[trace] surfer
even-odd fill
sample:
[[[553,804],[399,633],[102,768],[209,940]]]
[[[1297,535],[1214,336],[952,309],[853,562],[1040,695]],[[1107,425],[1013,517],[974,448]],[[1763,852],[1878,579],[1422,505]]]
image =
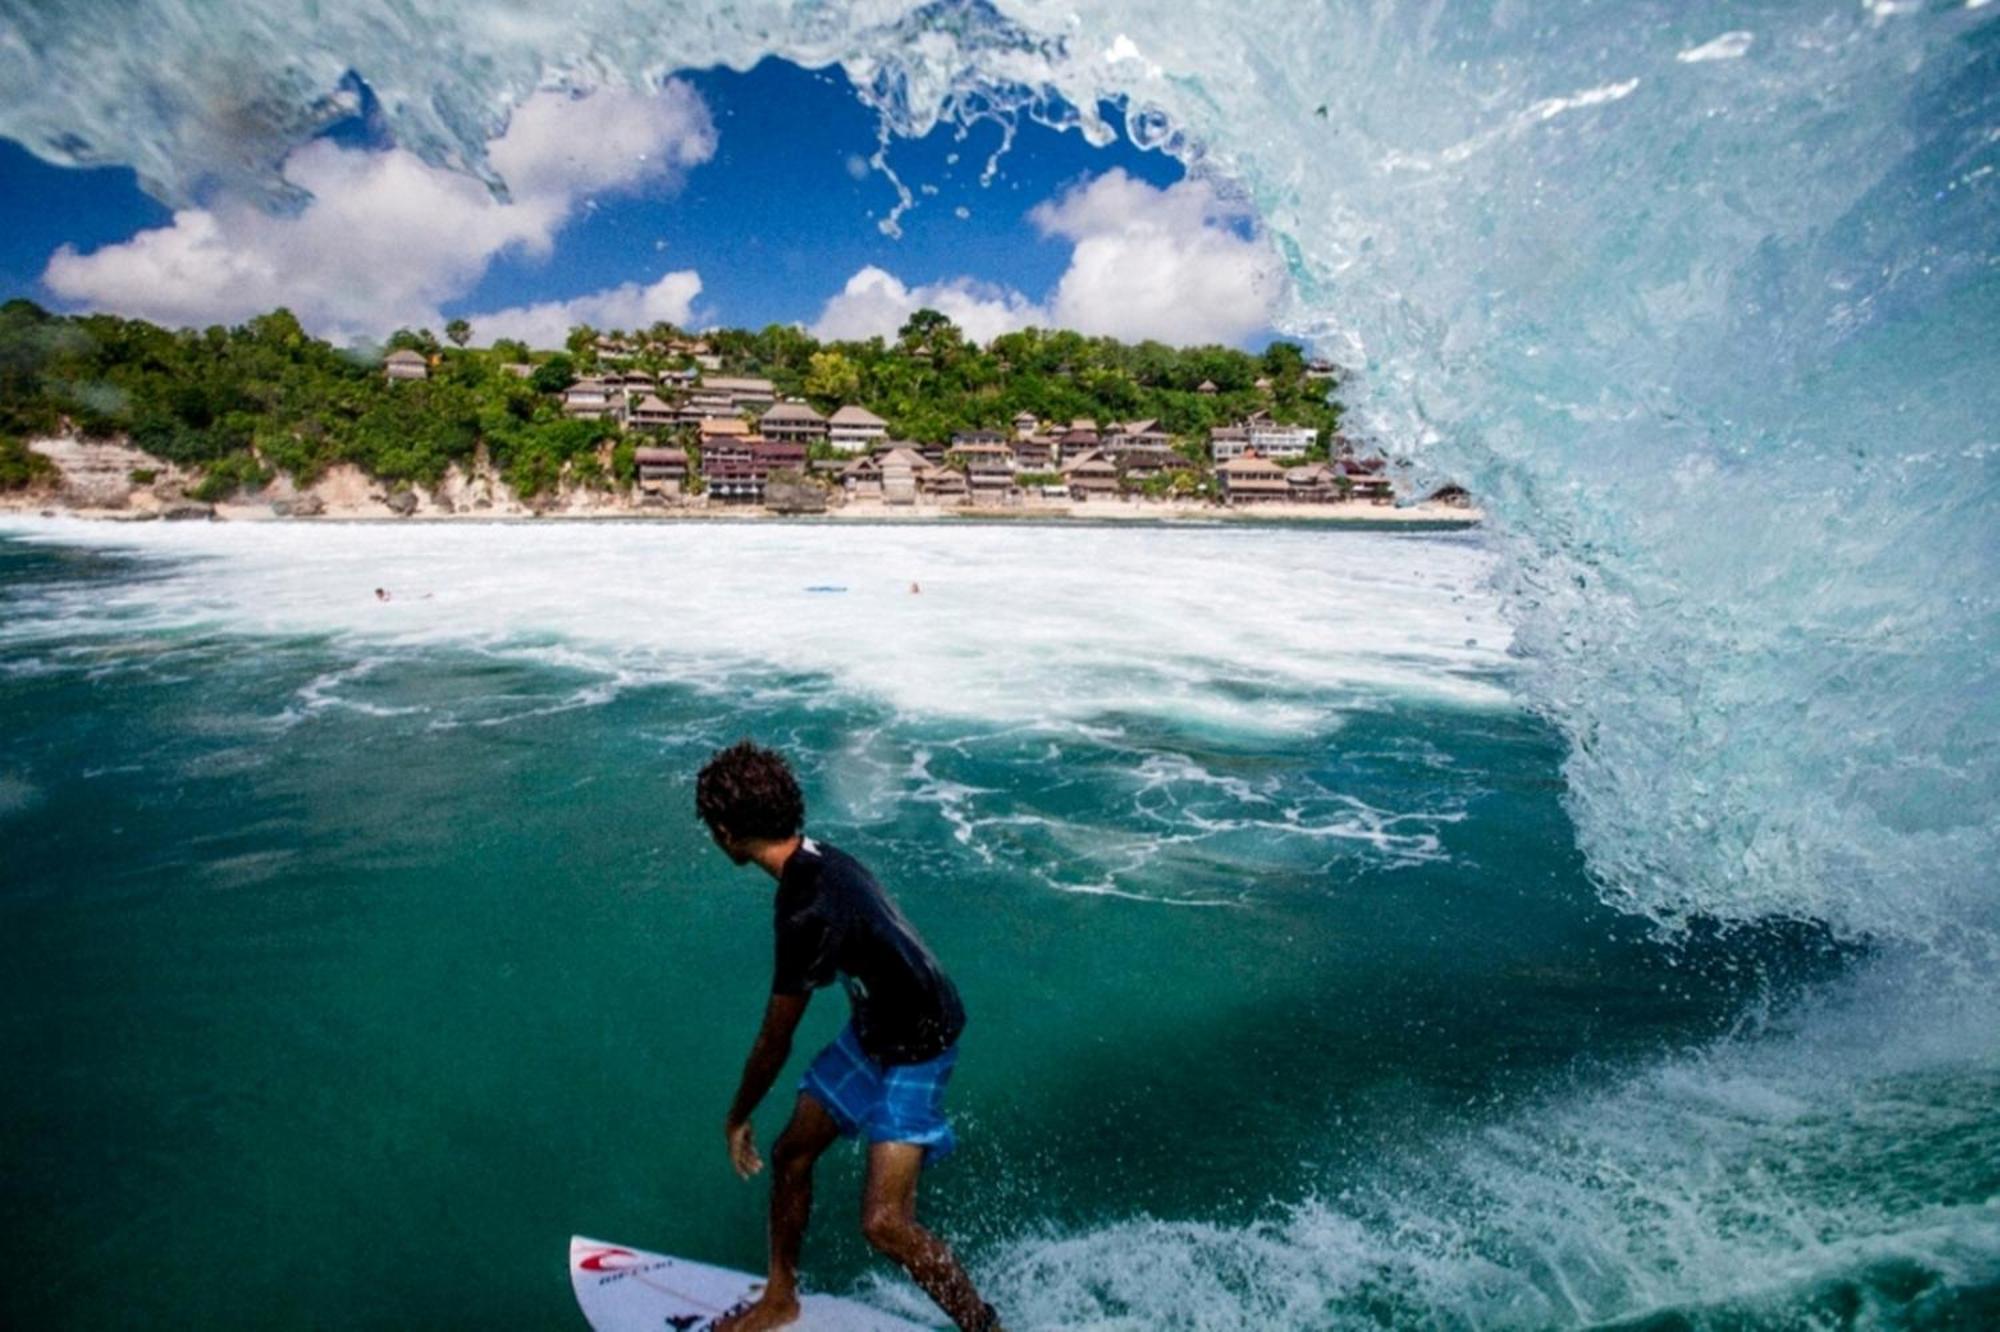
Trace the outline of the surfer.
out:
[[[863,1135],[869,1143],[861,1228],[870,1245],[899,1263],[961,1329],[996,1332],[1000,1324],[948,1246],[916,1221],[916,1194],[921,1168],[951,1152],[956,1142],[941,1105],[966,1017],[955,986],[867,869],[840,849],[801,835],[805,802],[784,756],[745,740],[712,756],[697,778],[696,808],[716,844],[739,866],[755,864],[776,879],[774,974],[767,1008],[724,1125],[730,1163],[745,1180],[763,1168],[750,1120],[790,1054],[793,1034],[815,990],[839,980],[848,992],[852,1021],[812,1062],[800,1085],[792,1117],[773,1146],[768,1279],[759,1300],[717,1323],[717,1332],[757,1332],[790,1324],[799,1316],[796,1270],[812,1203],[812,1176],[817,1159],[838,1137]]]

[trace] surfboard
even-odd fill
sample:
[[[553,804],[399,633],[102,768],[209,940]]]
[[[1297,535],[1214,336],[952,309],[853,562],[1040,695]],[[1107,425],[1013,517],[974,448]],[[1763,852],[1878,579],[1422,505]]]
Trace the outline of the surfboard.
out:
[[[571,1240],[569,1262],[573,1290],[586,1320],[596,1332],[706,1332],[722,1315],[755,1299],[763,1279],[741,1272],[574,1235]],[[809,1294],[802,1297],[798,1332],[933,1332],[924,1325],[899,1318],[858,1302],[827,1295]]]

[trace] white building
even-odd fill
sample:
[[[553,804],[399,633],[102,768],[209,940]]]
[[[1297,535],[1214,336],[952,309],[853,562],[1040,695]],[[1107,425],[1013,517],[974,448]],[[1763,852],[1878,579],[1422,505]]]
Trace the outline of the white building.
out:
[[[1246,427],[1248,446],[1267,459],[1302,457],[1317,443],[1317,432],[1309,426],[1290,426],[1258,421]]]
[[[1213,461],[1218,464],[1240,457],[1248,446],[1248,430],[1241,426],[1213,427],[1210,432],[1211,449]]]
[[[806,403],[778,403],[764,412],[760,419],[760,430],[765,437],[775,440],[785,440],[808,443],[826,439],[828,435],[828,421]]]
[[[605,419],[622,420],[624,413],[624,397],[621,389],[607,384],[602,379],[586,378],[575,381],[563,393],[563,411],[566,416],[578,419]]]
[[[736,403],[732,394],[697,387],[679,398],[677,410],[678,419],[685,424],[694,424],[709,418],[736,415]]]
[[[772,381],[766,378],[728,377],[704,375],[698,387],[711,392],[729,394],[736,410],[763,411],[776,403],[776,396]]]
[[[849,452],[864,451],[886,439],[886,420],[857,405],[848,404],[841,407],[828,418],[829,433],[828,440],[832,447]]]
[[[667,428],[676,422],[676,413],[673,407],[655,394],[647,393],[635,404],[630,404],[628,398],[628,424],[634,428],[651,429]]]

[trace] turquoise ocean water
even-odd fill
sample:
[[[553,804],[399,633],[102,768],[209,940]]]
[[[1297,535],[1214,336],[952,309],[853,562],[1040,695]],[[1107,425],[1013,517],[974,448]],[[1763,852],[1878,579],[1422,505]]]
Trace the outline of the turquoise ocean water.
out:
[[[11,1255],[0,1315],[9,1326],[575,1326],[561,1255],[573,1231],[755,1268],[765,1192],[728,1172],[719,1123],[760,1011],[769,961],[769,881],[729,867],[691,817],[691,777],[711,749],[748,734],[796,757],[817,833],[868,860],[956,975],[973,1016],[953,1097],[965,1150],[927,1179],[924,1205],[1022,1327],[1974,1325],[2000,1315],[2000,1078],[1976,1010],[1928,1021],[1925,1051],[1898,1051],[1876,1022],[1898,961],[1797,920],[1662,938],[1593,889],[1565,813],[1561,741],[1515,701],[1478,535],[1191,530],[492,527],[119,529],[24,522],[0,538],[0,1166]],[[812,1281],[920,1312],[856,1236],[857,1155],[829,1158],[807,1260]],[[845,1014],[833,992],[816,1000],[786,1084]]]

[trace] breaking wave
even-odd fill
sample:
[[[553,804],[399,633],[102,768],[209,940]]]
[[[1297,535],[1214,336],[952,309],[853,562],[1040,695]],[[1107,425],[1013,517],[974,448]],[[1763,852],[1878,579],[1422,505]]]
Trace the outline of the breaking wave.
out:
[[[1112,3],[667,5],[613,0],[542,16],[472,4],[233,5],[227,29],[205,8],[1,2],[0,81],[37,92],[0,106],[0,130],[59,160],[131,162],[164,198],[192,200],[219,182],[276,187],[273,163],[304,133],[346,112],[350,71],[372,87],[399,142],[471,170],[504,108],[541,83],[645,85],[680,67],[780,58],[842,67],[894,133],[979,115],[1039,115],[1102,137],[1101,103],[1123,102],[1128,132],[1242,192],[1291,268],[1284,325],[1354,367],[1349,399],[1416,480],[1449,475],[1475,488],[1495,523],[1519,690],[1568,737],[1569,806],[1591,870],[1608,898],[1661,924],[1806,919],[1877,949],[1880,961],[1790,1033],[1760,1033],[1550,1108],[1512,1137],[1446,1145],[1435,1191],[1415,1175],[1382,1198],[1327,1199],[1253,1230],[1164,1223],[1030,1241],[1001,1265],[1034,1325],[1230,1327],[1394,1319],[1464,1325],[1582,1322],[1680,1308],[1698,1323],[1920,1320],[1926,1294],[1993,1284],[2000,1254],[1992,1196],[1995,940],[2000,827],[2000,439],[2000,25],[1984,1],[1753,4]],[[1929,1156],[1988,1189],[1963,1198],[1927,1173]],[[1902,1044],[1913,1066],[1879,1067]]]
[[[469,4],[235,5],[226,26],[193,6],[39,5],[4,0],[0,79],[38,93],[0,105],[0,130],[57,160],[130,162],[162,197],[185,202],[222,183],[280,188],[273,166],[302,135],[351,111],[354,75],[376,92],[389,133],[425,156],[483,172],[482,146],[510,105],[538,85],[647,85],[680,68],[781,58],[841,67],[893,132],[920,134],[941,120],[1034,114],[1104,137],[1103,103],[1122,102],[1133,139],[1172,151],[1246,195],[1292,269],[1286,324],[1350,362],[1363,414],[1420,475],[1452,474],[1479,489],[1509,541],[1511,604],[1535,699],[1571,737],[1573,810],[1591,865],[1610,893],[1657,918],[1811,916],[1846,932],[1935,940],[1994,928],[1987,872],[1996,851],[1994,421],[1998,418],[2000,106],[1994,19],[1982,3],[1437,7],[1429,4],[1233,5],[1051,4],[669,5],[623,0],[545,16]]]

